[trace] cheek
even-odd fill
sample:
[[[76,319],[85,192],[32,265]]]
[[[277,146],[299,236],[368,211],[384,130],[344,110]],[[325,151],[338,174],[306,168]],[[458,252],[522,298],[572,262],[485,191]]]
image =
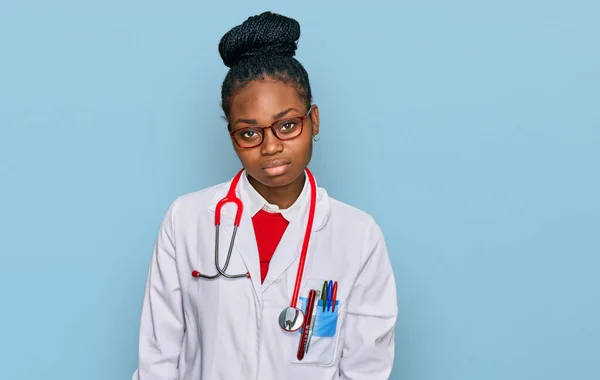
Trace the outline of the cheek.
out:
[[[233,146],[235,154],[237,155],[239,159],[243,162],[251,161],[254,154],[253,151],[256,149],[245,149],[241,148],[234,142],[233,141]]]
[[[241,149],[236,149],[236,153],[241,161],[244,163],[251,163],[257,159],[257,153],[255,153],[255,149],[243,149],[239,148]]]
[[[288,145],[288,151],[292,154],[297,157],[305,157],[310,155],[312,151],[312,139],[311,135],[299,137],[293,144]]]

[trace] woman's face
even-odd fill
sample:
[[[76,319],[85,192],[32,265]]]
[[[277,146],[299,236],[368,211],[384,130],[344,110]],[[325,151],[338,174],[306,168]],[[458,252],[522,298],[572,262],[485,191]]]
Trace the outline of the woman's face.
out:
[[[319,133],[319,112],[317,106],[313,105],[312,111],[297,128],[302,127],[302,133],[293,139],[284,141],[277,138],[271,129],[266,129],[262,132],[264,136],[261,144],[252,148],[244,148],[240,146],[232,139],[233,146],[243,166],[250,176],[265,186],[270,187],[279,187],[291,184],[302,175],[311,158],[313,136]],[[238,131],[245,128],[258,126],[265,127],[281,120],[304,116],[309,110],[293,85],[270,79],[265,79],[251,82],[232,97],[229,118],[231,131]],[[287,130],[293,126],[285,125],[282,130]],[[243,136],[254,136],[251,131]]]

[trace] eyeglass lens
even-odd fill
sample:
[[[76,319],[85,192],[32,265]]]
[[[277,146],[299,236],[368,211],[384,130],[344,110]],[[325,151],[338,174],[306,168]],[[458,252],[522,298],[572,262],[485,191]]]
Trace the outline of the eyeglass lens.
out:
[[[272,130],[277,138],[281,140],[288,140],[296,137],[302,132],[302,119],[298,117],[279,121],[272,126]],[[264,130],[269,128],[255,127],[248,127],[246,128],[242,128],[234,132],[234,137],[239,145],[243,147],[251,147],[259,145],[262,143],[264,136]]]

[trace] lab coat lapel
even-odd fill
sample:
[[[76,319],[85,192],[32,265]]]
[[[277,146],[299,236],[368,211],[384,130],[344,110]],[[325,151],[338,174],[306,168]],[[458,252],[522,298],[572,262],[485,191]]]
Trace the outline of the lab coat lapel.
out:
[[[269,269],[263,285],[263,290],[265,290],[285,272],[300,256],[303,241],[306,229],[306,223],[308,214],[307,210],[303,210],[287,227],[274,253],[269,265]],[[310,243],[307,255],[310,255]]]
[[[297,270],[307,225],[309,213],[309,202],[307,202],[295,218],[288,226],[271,260],[268,273],[263,284],[263,292],[271,285],[283,274],[288,270],[294,270],[294,277]],[[312,255],[319,253],[314,249],[315,237],[315,232],[323,228],[327,222],[330,215],[330,204],[326,189],[318,188],[317,195],[317,200],[310,241],[307,252],[307,263]]]

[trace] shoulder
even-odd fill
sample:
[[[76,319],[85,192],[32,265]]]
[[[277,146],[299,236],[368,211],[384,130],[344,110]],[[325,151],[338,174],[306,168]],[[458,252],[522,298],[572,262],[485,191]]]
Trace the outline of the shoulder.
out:
[[[373,216],[369,213],[352,205],[341,201],[329,196],[329,202],[331,210],[331,214],[332,222],[350,231],[353,231],[359,235],[364,236],[364,234],[371,235],[377,235],[377,237],[383,237],[380,227]]]
[[[373,216],[369,213],[356,207],[333,198],[329,197],[329,201],[331,210],[330,222],[336,236],[343,236],[338,240],[343,240],[346,244],[350,244],[358,253],[361,259],[357,260],[361,272],[368,266],[376,265],[384,274],[391,266],[387,245],[382,229]]]
[[[200,212],[206,211],[215,201],[219,196],[222,197],[227,191],[229,182],[225,182],[194,191],[182,194],[173,200],[170,205],[167,213],[172,218],[178,219],[196,215]]]

